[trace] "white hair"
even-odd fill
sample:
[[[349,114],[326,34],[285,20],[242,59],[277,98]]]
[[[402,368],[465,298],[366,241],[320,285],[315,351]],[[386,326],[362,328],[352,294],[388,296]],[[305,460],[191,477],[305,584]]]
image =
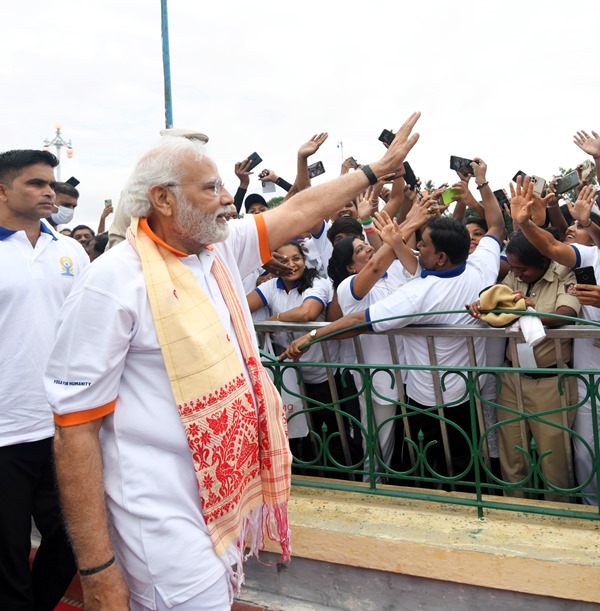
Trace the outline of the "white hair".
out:
[[[190,140],[184,137],[177,137],[165,136],[160,139],[156,146],[143,155],[136,165],[124,189],[123,196],[123,210],[129,219],[134,216],[147,217],[151,214],[151,206],[148,195],[150,187],[154,185],[161,185],[178,184],[182,177],[182,162],[185,156],[192,153],[199,162],[205,155],[205,148],[204,143],[198,140]]]

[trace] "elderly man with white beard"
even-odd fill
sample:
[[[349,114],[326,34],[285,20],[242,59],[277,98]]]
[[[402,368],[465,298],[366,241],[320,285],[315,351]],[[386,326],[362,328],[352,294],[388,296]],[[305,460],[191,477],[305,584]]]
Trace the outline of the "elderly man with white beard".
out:
[[[139,161],[124,191],[124,205],[132,220],[126,239],[96,261],[77,283],[61,311],[58,332],[45,377],[46,390],[56,418],[55,455],[61,499],[81,575],[86,610],[98,609],[230,609],[232,594],[241,587],[246,543],[254,554],[264,545],[264,532],[281,544],[283,561],[291,556],[287,508],[290,483],[290,458],[281,399],[262,368],[241,278],[270,259],[272,251],[376,182],[402,175],[402,163],[419,136],[410,134],[420,114],[415,112],[404,124],[380,161],[299,193],[274,210],[227,223],[234,199],[224,186],[214,161],[205,154],[203,142],[165,137]]]

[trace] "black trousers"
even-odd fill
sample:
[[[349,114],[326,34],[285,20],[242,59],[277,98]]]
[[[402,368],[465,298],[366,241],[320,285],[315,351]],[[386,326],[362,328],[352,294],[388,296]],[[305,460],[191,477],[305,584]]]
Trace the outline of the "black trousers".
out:
[[[58,604],[76,572],[76,564],[64,526],[60,509],[55,477],[52,450],[53,439],[0,447],[0,609],[10,611],[52,611]],[[30,571],[29,558],[31,548],[31,522],[32,516],[41,535],[41,543]]]

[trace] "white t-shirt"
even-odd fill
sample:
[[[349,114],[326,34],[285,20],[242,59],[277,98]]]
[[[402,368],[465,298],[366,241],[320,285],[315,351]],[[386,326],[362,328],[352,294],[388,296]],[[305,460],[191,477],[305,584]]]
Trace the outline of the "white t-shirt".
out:
[[[389,296],[401,287],[405,281],[404,267],[398,260],[392,262],[386,273],[362,299],[354,295],[353,286],[356,275],[349,276],[340,283],[337,289],[338,303],[344,315],[364,310]],[[365,364],[393,364],[388,338],[384,336],[368,335],[361,335],[360,340]],[[398,399],[398,386],[391,387],[391,377],[385,372],[381,371],[375,373],[373,377],[373,384],[376,391],[385,397],[392,399]],[[401,338],[397,338],[398,362],[404,364]],[[377,396],[377,401],[383,404],[391,402]],[[357,380],[357,388],[361,382]]]
[[[374,321],[397,316],[453,310],[462,312],[458,314],[428,314],[371,324],[374,331],[382,331],[417,324],[475,325],[480,324],[466,310],[465,305],[476,300],[481,290],[495,283],[498,275],[500,246],[496,239],[489,235],[484,237],[464,265],[447,272],[423,272],[422,276],[407,283],[396,292],[366,310],[367,320]],[[459,337],[439,337],[434,340],[438,366],[459,366],[470,364],[466,340]],[[421,370],[407,370],[406,375],[407,395],[423,405],[433,406],[437,404],[432,373]],[[430,361],[426,337],[409,335],[403,337],[405,359],[408,365],[429,365]],[[464,382],[460,376],[450,374],[444,379],[446,390],[443,394],[444,402],[458,400],[464,393]],[[485,338],[474,338],[477,365],[485,366]]]
[[[12,231],[0,227],[0,331],[2,338],[2,349],[0,353],[0,446],[37,441],[54,436],[54,425],[42,378],[54,336],[58,313],[74,284],[75,279],[89,263],[89,256],[77,241],[53,231],[45,223],[41,223],[41,233],[34,247],[27,237],[25,231]]]
[[[289,293],[286,292],[283,280],[279,278],[268,281],[260,285],[256,290],[265,305],[269,307],[273,315],[301,306],[304,301],[310,299],[317,300],[322,306],[322,310],[315,322],[325,322],[326,308],[333,296],[333,291],[330,281],[317,276],[313,281],[313,285],[300,294],[296,288],[292,288]],[[312,383],[324,382],[327,378],[327,372],[324,368],[308,367],[302,370],[302,375],[305,382]],[[306,362],[323,362],[322,350],[320,345],[314,344],[303,354],[300,360]],[[287,333],[277,333],[274,341],[287,348],[288,342]],[[334,354],[330,355],[333,363],[337,361],[337,349],[336,342],[329,342],[329,348],[334,350]],[[293,333],[295,339],[301,337],[303,333]]]
[[[57,339],[51,354],[45,378],[49,400],[60,424],[68,424],[70,418],[86,420],[86,410],[108,406],[109,414],[104,419],[100,435],[107,503],[114,529],[114,543],[134,599],[150,608],[154,604],[155,588],[169,605],[180,604],[204,590],[222,576],[226,569],[215,553],[205,525],[192,458],[167,375],[147,297],[140,259],[130,244],[126,241],[117,245],[94,262],[80,279],[61,312]],[[245,300],[241,276],[262,265],[256,216],[230,223],[230,236],[226,241],[200,253],[180,259],[210,297],[231,340],[240,354],[229,313],[210,268],[216,253],[229,271],[242,303],[248,328],[252,329],[252,320]],[[110,404],[116,400],[114,411],[110,414]],[[63,354],[70,355],[66,363]]]
[[[573,367],[576,369],[586,369],[600,367],[600,349],[594,345],[595,339],[579,338],[573,339]],[[576,244],[570,244],[576,254],[577,258],[575,268],[593,266],[596,278],[600,278],[600,249],[595,246],[588,246]],[[600,308],[583,304],[581,308],[581,317],[587,320],[596,322],[600,322]]]

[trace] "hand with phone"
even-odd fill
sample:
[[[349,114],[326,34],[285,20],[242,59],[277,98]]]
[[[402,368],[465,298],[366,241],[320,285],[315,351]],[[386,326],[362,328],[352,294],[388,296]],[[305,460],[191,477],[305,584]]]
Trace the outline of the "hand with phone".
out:
[[[473,175],[475,179],[476,185],[481,185],[487,182],[486,177],[487,169],[487,165],[482,159],[478,157],[474,157],[470,165]]]
[[[358,169],[360,166],[354,157],[349,157],[343,161],[340,174],[342,175],[348,173],[350,169]]]
[[[246,189],[249,187],[250,179],[250,174],[253,173],[249,170],[251,163],[250,159],[247,158],[242,161],[235,163],[234,171],[240,182],[240,189]]]
[[[581,305],[591,306],[596,308],[600,307],[600,286],[593,284],[589,284],[580,283],[578,279],[576,284],[573,288],[573,293],[577,298]]]
[[[376,177],[381,181],[392,180],[400,175],[403,170],[403,163],[410,151],[419,139],[419,133],[410,134],[420,117],[421,112],[413,112],[400,128],[382,158],[369,164]]]
[[[265,182],[269,182],[276,183],[279,177],[275,174],[273,170],[268,169],[264,169],[259,173],[258,177],[263,183]]]
[[[467,178],[474,176],[472,165],[473,159],[464,158],[457,156],[451,155],[450,160],[450,168],[455,171],[456,171],[460,179]]]

